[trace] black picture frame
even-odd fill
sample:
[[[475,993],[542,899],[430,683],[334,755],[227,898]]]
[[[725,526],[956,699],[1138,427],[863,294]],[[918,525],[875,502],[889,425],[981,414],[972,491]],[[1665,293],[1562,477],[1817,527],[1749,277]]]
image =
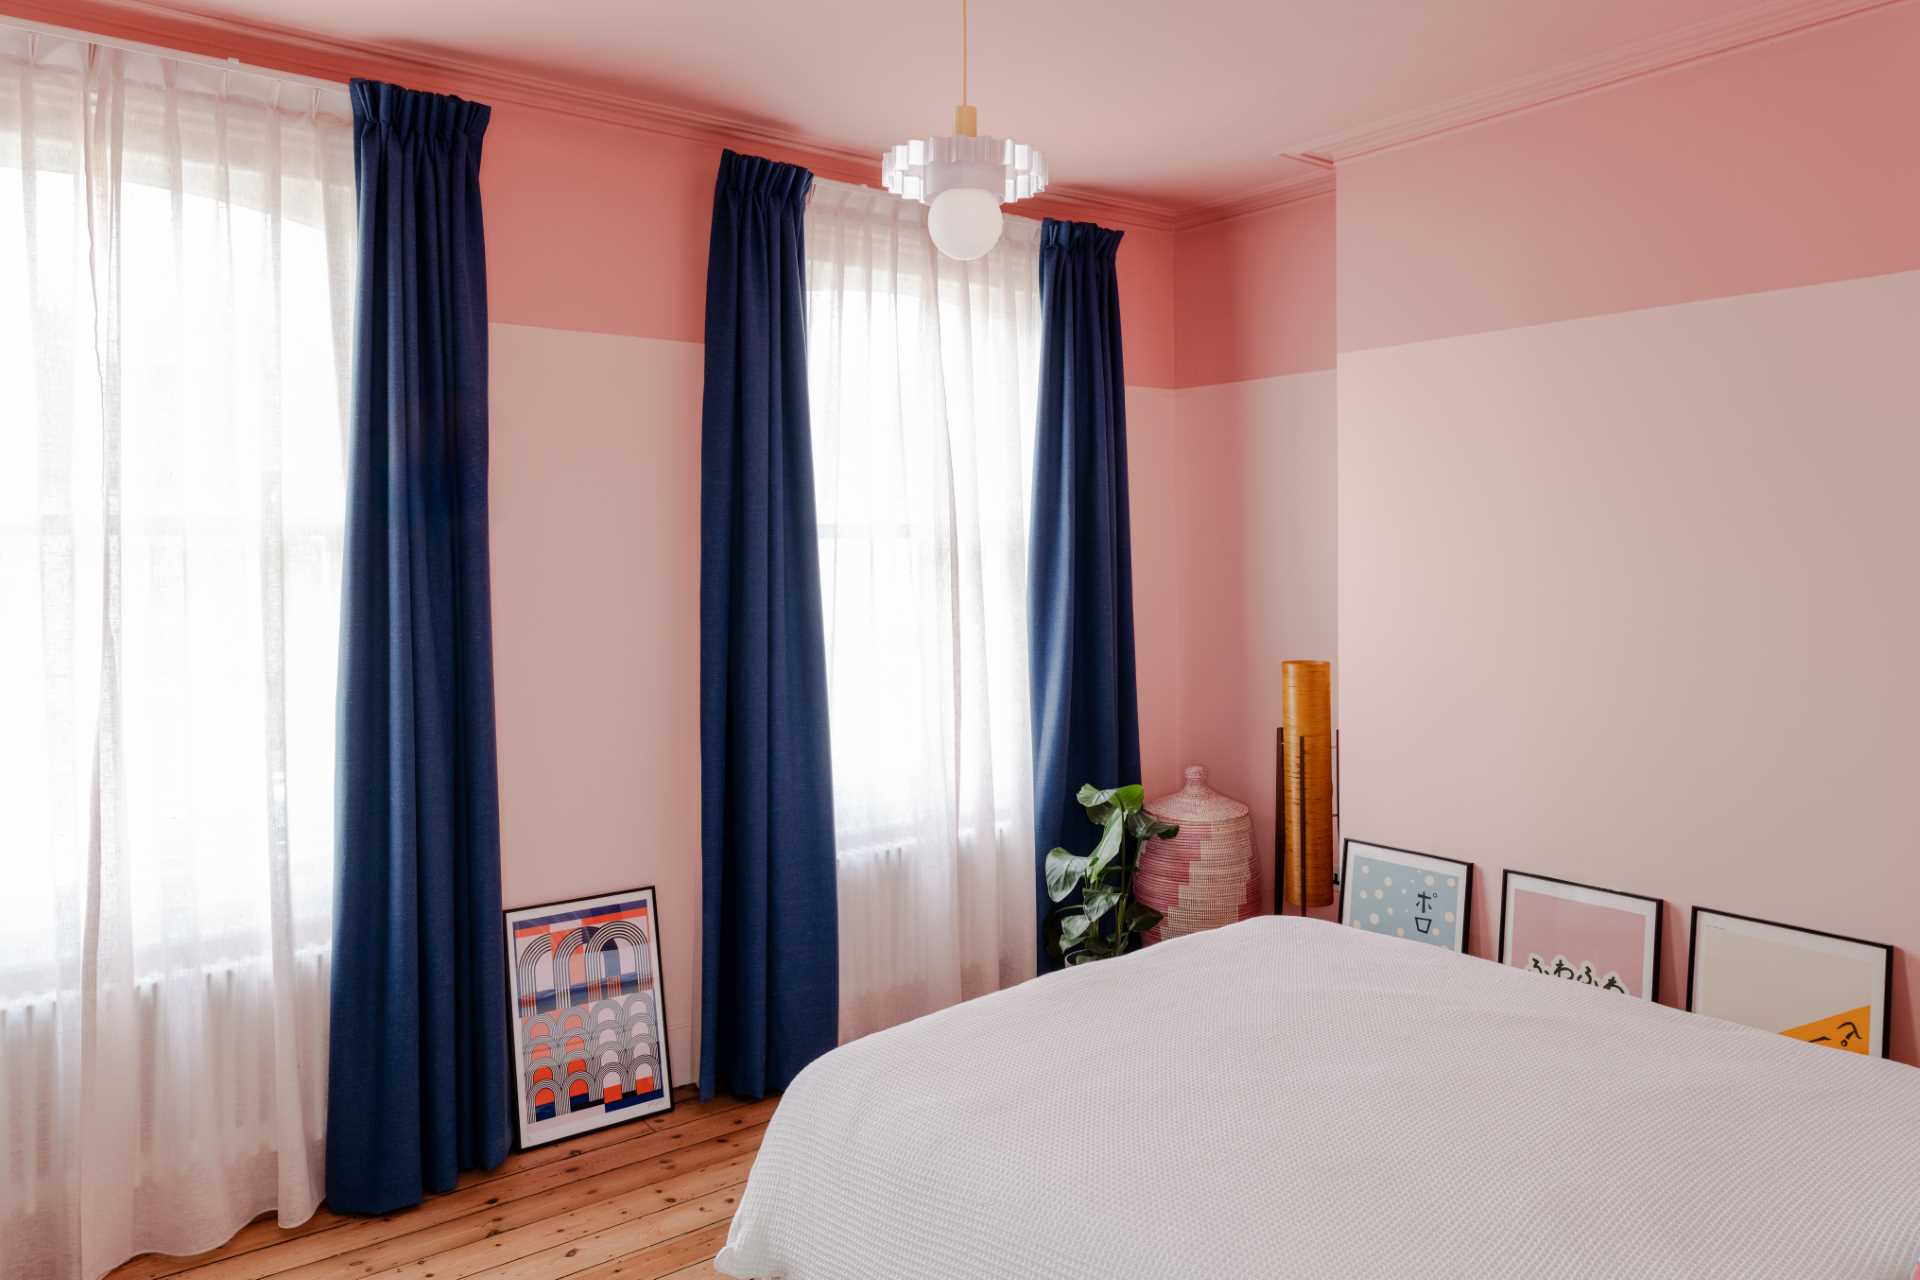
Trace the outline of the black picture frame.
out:
[[[1516,874],[1531,879],[1650,904],[1653,908],[1654,934],[1651,969],[1648,975],[1648,992],[1644,998],[1650,1003],[1660,1004],[1658,992],[1664,949],[1664,923],[1666,912],[1666,899],[1604,887],[1507,867],[1502,869],[1500,908],[1495,961],[1504,966],[1508,964],[1507,943],[1507,909],[1511,879]]]
[[[1690,912],[1686,1011],[1696,1013],[1695,1003],[1699,953],[1698,944],[1700,920],[1703,913],[1730,919],[1844,943],[1884,953],[1885,976],[1881,995],[1882,1007],[1887,1016],[1881,1030],[1879,1052],[1873,1056],[1889,1058],[1891,1052],[1894,974],[1898,951],[1894,945],[1837,933],[1695,904]]]
[[[632,1124],[643,1119],[669,1114],[677,1105],[671,1061],[669,1015],[661,940],[659,892],[654,884],[614,889],[559,900],[502,908],[503,954],[502,990],[507,1018],[509,1085],[514,1121],[513,1149],[530,1150],[600,1130]],[[659,1065],[663,1082],[662,1105],[594,1125],[552,1134],[528,1141],[526,1132],[530,1124],[522,1107],[521,1068],[515,1005],[515,962],[512,928],[513,918],[530,912],[566,908],[578,903],[590,903],[605,899],[637,898],[643,895],[647,898],[652,927],[648,942],[653,965],[653,993],[658,1015]]]
[[[1336,905],[1336,919],[1343,927],[1348,924],[1346,909],[1350,884],[1349,865],[1350,846],[1356,843],[1386,852],[1404,854],[1460,867],[1463,879],[1460,901],[1459,948],[1449,948],[1459,954],[1470,955],[1470,934],[1474,885],[1473,881],[1474,863],[1349,836],[1342,839],[1340,864],[1339,889]]]

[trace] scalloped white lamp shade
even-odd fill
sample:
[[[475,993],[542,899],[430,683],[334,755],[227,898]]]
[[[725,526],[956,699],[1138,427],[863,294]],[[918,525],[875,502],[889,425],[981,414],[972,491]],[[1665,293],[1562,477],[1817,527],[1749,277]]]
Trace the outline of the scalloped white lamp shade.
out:
[[[919,201],[929,206],[928,233],[944,255],[964,262],[989,253],[1000,237],[1002,222],[999,206],[1040,193],[1048,183],[1045,161],[1038,149],[1004,138],[963,136],[918,138],[889,149],[882,159],[882,179],[887,190],[904,199]]]

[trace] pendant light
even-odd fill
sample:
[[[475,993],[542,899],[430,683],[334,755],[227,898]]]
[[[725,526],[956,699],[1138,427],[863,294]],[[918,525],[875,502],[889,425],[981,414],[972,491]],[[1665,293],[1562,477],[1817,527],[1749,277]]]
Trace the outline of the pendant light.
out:
[[[977,135],[977,109],[967,102],[968,51],[967,38],[967,0],[962,0],[961,104],[956,108],[954,136],[917,138],[890,148],[882,157],[882,177],[886,189],[899,197],[928,204],[928,231],[936,247],[949,258],[968,262],[987,254],[998,242],[1003,227],[1000,207],[1042,192],[1048,182],[1045,162],[1039,150],[1013,140]]]

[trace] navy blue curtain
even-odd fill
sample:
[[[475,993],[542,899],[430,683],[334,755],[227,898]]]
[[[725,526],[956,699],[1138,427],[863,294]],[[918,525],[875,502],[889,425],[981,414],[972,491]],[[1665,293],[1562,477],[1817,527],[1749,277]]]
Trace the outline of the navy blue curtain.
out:
[[[510,1145],[489,585],[487,292],[478,172],[489,107],[355,79],[353,83],[360,246],[344,565],[337,777],[337,871],[327,1143],[327,1202],[337,1212],[384,1213],[453,1187],[461,1168],[496,1166]]]
[[[1051,907],[1044,884],[1044,854],[1056,845],[1087,853],[1094,831],[1074,797],[1084,783],[1104,787],[1142,782],[1137,709],[1122,338],[1115,256],[1123,233],[1090,224],[1047,219],[1041,237],[1042,354],[1033,484],[1028,585],[1036,840],[1035,888],[1038,920],[1043,924]],[[1042,928],[1039,949],[1040,969],[1055,968]]]
[[[813,176],[805,169],[725,152],[716,179],[708,269],[702,471],[701,702],[704,903],[701,1096],[722,1090],[753,1098],[782,1090],[805,1065],[836,1044],[838,997],[837,902],[826,679],[807,387],[803,214]]]

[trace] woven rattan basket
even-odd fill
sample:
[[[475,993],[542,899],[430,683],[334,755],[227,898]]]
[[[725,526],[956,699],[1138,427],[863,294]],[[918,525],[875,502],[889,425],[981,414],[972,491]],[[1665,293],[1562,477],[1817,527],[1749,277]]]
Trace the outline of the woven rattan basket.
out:
[[[1197,765],[1186,768],[1183,790],[1148,802],[1146,809],[1154,816],[1181,828],[1171,839],[1149,841],[1143,849],[1135,883],[1135,897],[1164,914],[1164,920],[1146,935],[1149,942],[1199,931],[1251,917],[1258,910],[1258,885],[1254,872],[1249,807],[1208,787],[1206,768]]]

